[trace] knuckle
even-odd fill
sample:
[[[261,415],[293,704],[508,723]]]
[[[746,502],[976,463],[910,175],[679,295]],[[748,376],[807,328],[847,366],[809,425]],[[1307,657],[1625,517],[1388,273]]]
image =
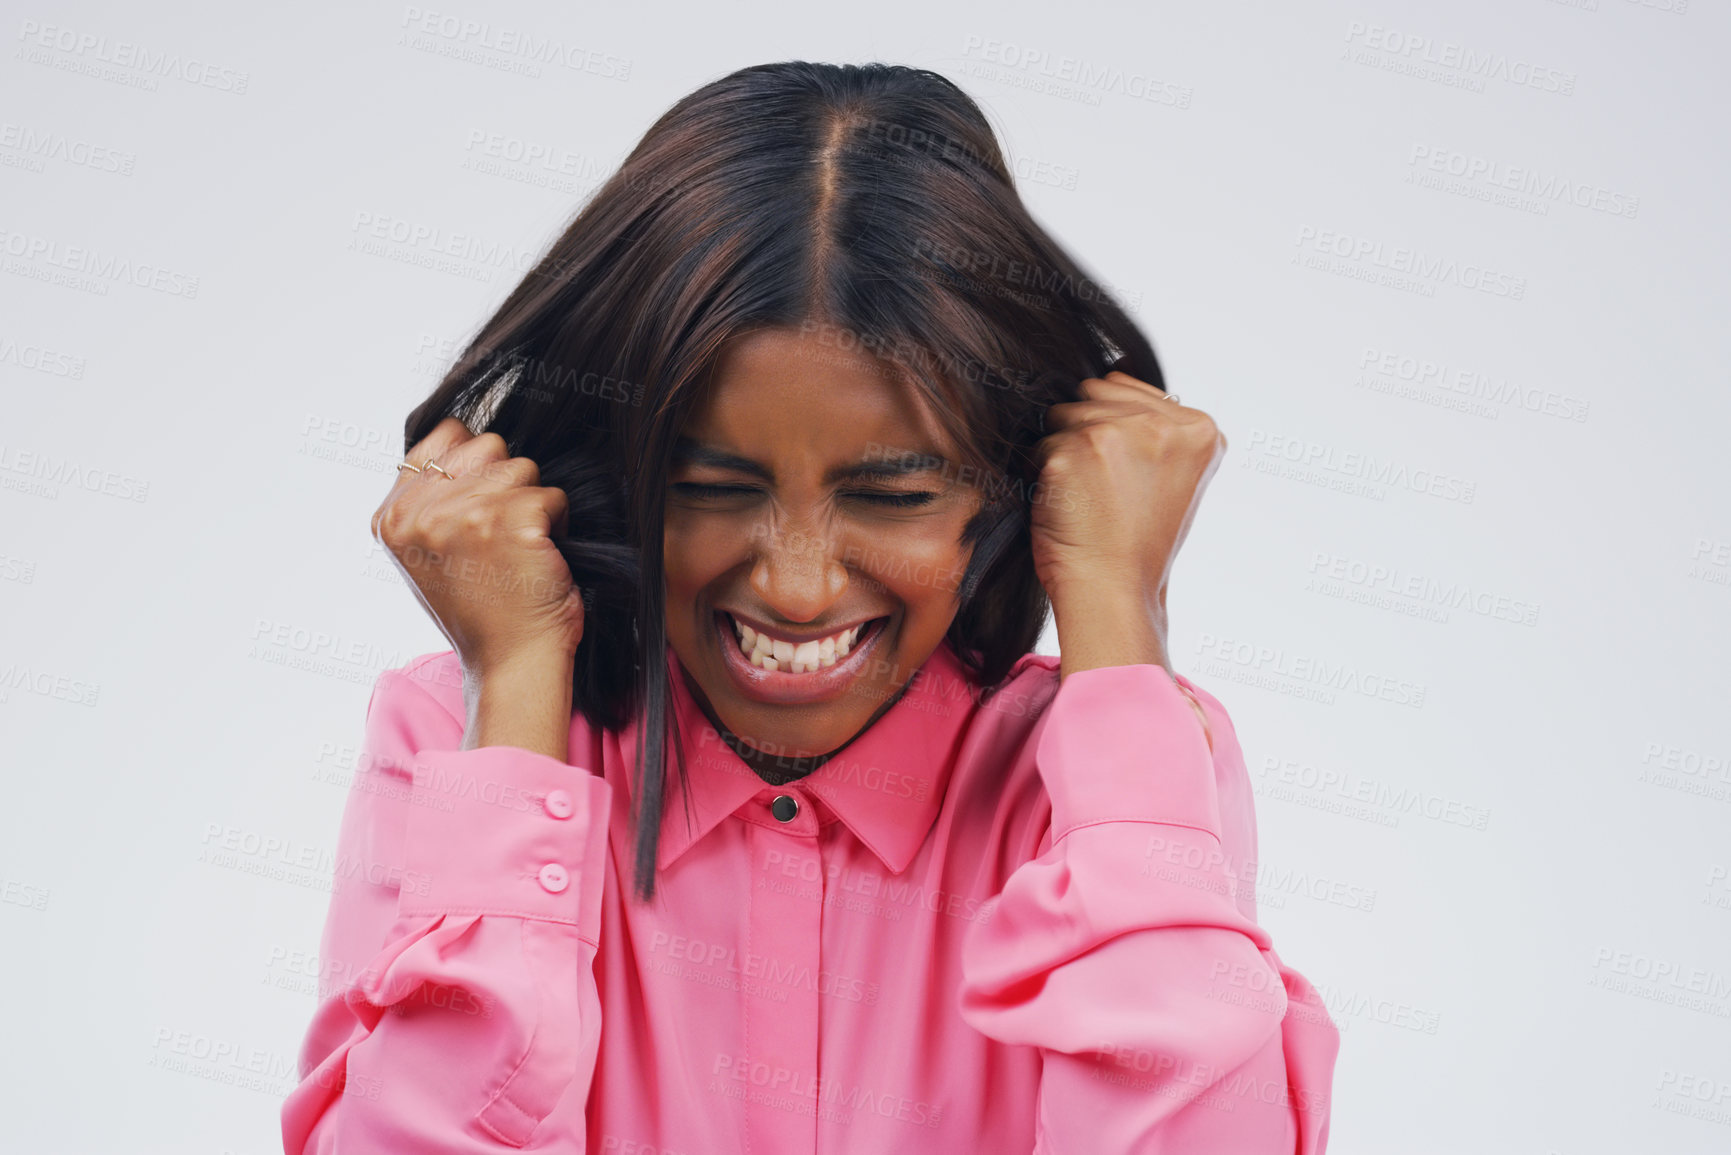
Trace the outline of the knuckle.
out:
[[[1085,443],[1097,453],[1110,450],[1122,444],[1123,430],[1118,423],[1111,421],[1103,421],[1084,427],[1082,431]]]
[[[538,485],[539,479],[539,468],[532,459],[525,457],[515,457],[499,461],[488,467],[489,476],[503,484],[516,486],[531,487]]]
[[[432,551],[443,552],[448,545],[450,537],[445,522],[423,510],[419,510],[405,517],[399,532],[399,540],[406,545],[413,544],[422,545]]]
[[[471,534],[484,532],[494,523],[491,509],[483,503],[476,502],[468,505],[456,516],[457,525],[464,531]]]
[[[400,537],[401,525],[401,515],[398,503],[391,501],[383,504],[373,515],[373,524],[375,536],[385,544],[393,546]]]

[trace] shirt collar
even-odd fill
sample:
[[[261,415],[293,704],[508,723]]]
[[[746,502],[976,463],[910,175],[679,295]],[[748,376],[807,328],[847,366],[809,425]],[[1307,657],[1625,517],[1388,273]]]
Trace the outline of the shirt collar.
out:
[[[760,794],[798,793],[841,821],[892,873],[901,874],[919,850],[936,818],[968,724],[977,708],[978,688],[946,639],[913,677],[902,696],[866,730],[814,772],[781,788],[771,787],[726,745],[690,692],[671,646],[667,652],[671,712],[677,720],[690,782],[690,824],[672,749],[668,749],[666,786],[656,862],[664,869],[725,819]],[[623,738],[627,782],[634,771],[639,721],[632,722]]]

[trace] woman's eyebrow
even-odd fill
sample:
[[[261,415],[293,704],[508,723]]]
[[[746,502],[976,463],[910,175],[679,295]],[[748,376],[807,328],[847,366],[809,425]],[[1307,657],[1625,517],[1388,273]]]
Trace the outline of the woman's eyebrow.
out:
[[[867,478],[886,478],[928,473],[946,473],[955,467],[939,454],[926,450],[910,450],[834,467],[825,474],[826,483]],[[705,466],[741,472],[773,484],[775,475],[768,467],[752,459],[681,436],[675,443],[674,464],[681,466]]]
[[[675,443],[673,462],[676,466],[706,466],[742,472],[773,483],[774,477],[768,468],[754,460],[680,436]]]

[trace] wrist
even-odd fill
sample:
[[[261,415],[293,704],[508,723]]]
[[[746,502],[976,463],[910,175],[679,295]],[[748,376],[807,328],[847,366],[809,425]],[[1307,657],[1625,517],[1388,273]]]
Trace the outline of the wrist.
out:
[[[1053,599],[1063,676],[1082,669],[1139,664],[1157,665],[1171,675],[1166,643],[1166,620],[1163,597],[1098,585],[1085,593],[1073,587]]]
[[[466,730],[463,749],[501,745],[513,746],[553,756],[563,761],[567,759],[574,675],[572,661],[555,651],[517,654],[511,660],[465,673]]]
[[[556,646],[545,646],[529,649],[519,649],[494,659],[482,659],[472,663],[464,663],[464,681],[466,696],[472,699],[488,687],[503,688],[563,681],[568,685],[574,678],[574,653]]]

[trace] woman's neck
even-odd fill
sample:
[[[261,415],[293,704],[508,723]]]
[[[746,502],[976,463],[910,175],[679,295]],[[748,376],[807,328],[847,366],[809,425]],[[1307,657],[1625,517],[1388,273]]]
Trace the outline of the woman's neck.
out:
[[[781,786],[805,777],[819,768],[838,751],[799,757],[793,757],[761,751],[743,742],[724,726],[711,719],[722,739],[749,768],[771,786]]]

